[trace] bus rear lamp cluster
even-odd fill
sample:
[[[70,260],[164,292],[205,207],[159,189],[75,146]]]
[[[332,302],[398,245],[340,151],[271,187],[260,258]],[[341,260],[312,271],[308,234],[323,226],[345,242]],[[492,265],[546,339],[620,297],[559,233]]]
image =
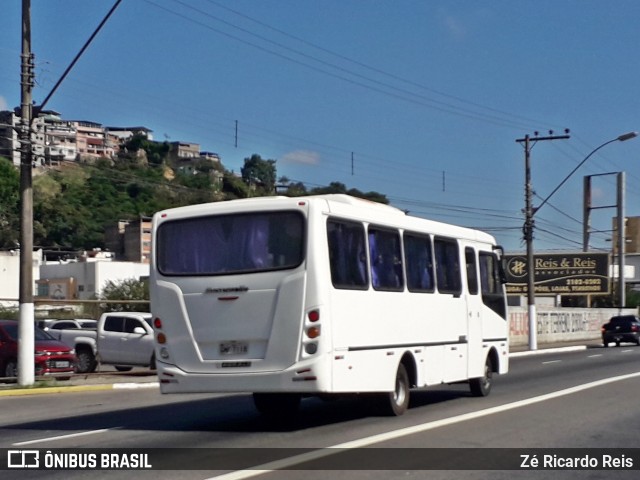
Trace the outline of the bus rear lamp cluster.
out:
[[[318,338],[321,333],[321,329],[318,323],[320,319],[320,312],[317,308],[307,313],[307,321],[314,324],[305,329],[305,333],[307,338],[312,340]],[[318,350],[318,346],[316,342],[309,342],[304,345],[304,350],[306,354],[311,355],[315,354]]]
[[[156,342],[160,345],[165,345],[167,341],[166,335],[162,332],[158,332],[156,336]],[[167,348],[163,346],[159,351],[160,357],[166,361],[170,356]],[[153,321],[153,325],[156,330],[162,329],[162,322],[159,317],[155,317]]]

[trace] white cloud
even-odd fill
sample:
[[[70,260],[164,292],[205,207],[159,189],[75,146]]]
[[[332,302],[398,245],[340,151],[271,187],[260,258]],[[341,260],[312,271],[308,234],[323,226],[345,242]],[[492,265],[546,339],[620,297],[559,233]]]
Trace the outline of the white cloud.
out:
[[[316,152],[304,150],[296,150],[298,151],[293,151],[286,154],[282,157],[282,163],[291,163],[309,165],[316,165],[320,163],[320,155]]]
[[[455,39],[460,40],[464,39],[467,33],[467,29],[460,20],[450,15],[446,15],[444,19],[445,26],[449,32]]]
[[[8,110],[8,104],[6,100],[3,96],[0,95],[0,111],[3,110]]]
[[[442,25],[450,37],[457,41],[461,41],[466,39],[468,32],[467,26],[459,15],[455,15],[449,12],[449,9],[441,8],[438,11],[438,16]]]

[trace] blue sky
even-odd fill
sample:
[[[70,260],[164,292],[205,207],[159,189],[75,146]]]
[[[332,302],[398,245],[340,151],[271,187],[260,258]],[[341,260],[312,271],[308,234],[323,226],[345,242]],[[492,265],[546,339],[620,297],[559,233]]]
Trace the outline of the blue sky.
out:
[[[90,120],[109,126],[143,125],[153,130],[155,140],[198,142],[203,150],[219,153],[226,168],[237,171],[253,152],[276,161],[278,175],[313,186],[337,181],[361,190],[385,193],[394,205],[417,215],[490,231],[509,251],[523,250],[524,150],[515,140],[527,134],[571,131],[571,139],[537,143],[532,151],[533,204],[539,204],[581,160],[599,145],[624,133],[640,129],[640,2],[633,0],[488,0],[397,0],[124,0],[46,107],[58,111],[65,119]],[[640,142],[640,138],[610,144],[593,156],[536,215],[536,250],[580,250],[582,241],[582,176],[621,171],[626,172],[627,216],[640,216]],[[36,57],[35,103],[41,102],[116,0],[32,0],[32,48]],[[21,0],[3,0],[0,21],[0,109],[10,109],[20,104],[20,36]],[[614,175],[594,178],[593,206],[616,204]],[[615,208],[603,208],[592,212],[592,229],[609,231]],[[609,250],[608,233],[593,233],[591,246]]]

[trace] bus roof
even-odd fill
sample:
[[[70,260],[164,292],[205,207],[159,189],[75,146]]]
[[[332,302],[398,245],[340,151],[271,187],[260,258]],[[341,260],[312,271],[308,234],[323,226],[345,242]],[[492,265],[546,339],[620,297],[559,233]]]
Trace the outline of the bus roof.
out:
[[[160,212],[156,215],[173,213],[179,216],[183,214],[211,214],[212,205],[223,210],[229,209],[230,205],[256,206],[267,207],[269,203],[278,204],[304,201],[315,202],[320,201],[325,202],[331,213],[347,215],[354,218],[359,218],[371,223],[391,223],[398,228],[421,230],[428,230],[435,234],[448,235],[487,243],[496,244],[493,236],[483,231],[411,215],[396,207],[345,194],[321,194],[295,197],[275,196],[256,197],[180,207]]]

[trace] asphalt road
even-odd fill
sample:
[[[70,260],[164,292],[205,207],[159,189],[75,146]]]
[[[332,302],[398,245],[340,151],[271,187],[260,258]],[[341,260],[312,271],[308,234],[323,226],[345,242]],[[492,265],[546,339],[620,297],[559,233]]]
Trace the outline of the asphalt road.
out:
[[[263,479],[318,479],[322,478],[369,479],[563,478],[614,479],[638,478],[638,471],[619,468],[545,471],[521,467],[521,455],[556,455],[561,461],[567,454],[588,454],[602,464],[604,454],[640,469],[640,418],[638,414],[638,393],[640,385],[640,347],[633,346],[616,348],[592,348],[579,351],[512,358],[510,374],[496,378],[490,397],[472,398],[466,385],[444,385],[412,393],[411,409],[403,416],[395,418],[372,416],[357,398],[327,402],[316,399],[305,399],[299,415],[291,422],[268,421],[256,413],[249,395],[209,395],[163,396],[154,388],[0,398],[0,448],[23,449],[100,449],[122,448],[141,452],[146,448],[199,448],[204,450],[167,451],[164,460],[176,470],[130,471],[44,471],[6,470],[0,473],[3,479],[134,478],[234,479],[259,477]],[[284,457],[282,465],[309,470],[273,471],[273,464],[258,470],[230,471],[267,462],[274,447]],[[503,464],[506,458],[519,462],[512,470],[490,470]],[[434,460],[459,470],[427,470]],[[341,446],[340,453],[347,452],[346,459],[330,454],[326,447]],[[208,462],[206,470],[197,470],[200,461]],[[315,463],[299,464],[302,460],[311,458]]]

